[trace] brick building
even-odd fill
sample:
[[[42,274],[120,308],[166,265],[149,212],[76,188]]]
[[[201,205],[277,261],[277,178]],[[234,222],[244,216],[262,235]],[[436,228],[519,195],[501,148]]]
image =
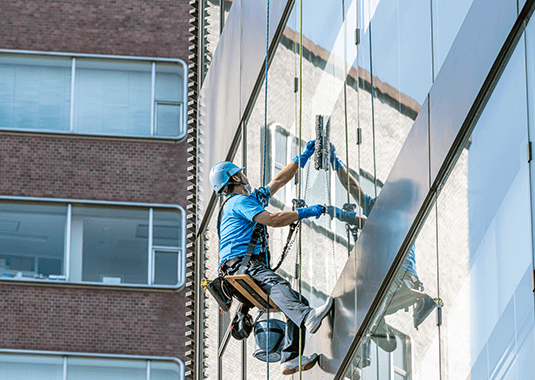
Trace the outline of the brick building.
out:
[[[0,378],[24,378],[61,379],[66,373],[69,378],[93,378],[97,375],[124,376],[131,378],[183,379],[188,325],[185,264],[186,249],[187,169],[187,103],[189,2],[167,0],[143,1],[5,0],[0,5],[0,245],[0,308],[4,325],[0,337]]]

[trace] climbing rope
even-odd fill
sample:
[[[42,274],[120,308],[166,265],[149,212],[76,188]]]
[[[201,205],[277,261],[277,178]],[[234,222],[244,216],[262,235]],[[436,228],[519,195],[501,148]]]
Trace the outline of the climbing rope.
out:
[[[298,122],[299,128],[298,146],[300,151],[302,138],[302,69],[303,51],[303,0],[300,0],[300,15],[299,22],[300,20],[299,43],[299,118]],[[299,242],[297,247],[298,261],[298,288],[299,300],[302,301],[301,265],[302,255],[301,251],[302,237],[302,231],[299,227]],[[299,379],[302,380],[302,351],[303,333],[301,325],[299,331]],[[301,199],[301,177],[302,173],[300,155],[298,152],[299,157],[298,161],[298,198]]]
[[[270,0],[267,0],[266,19],[266,42],[265,65],[265,78],[264,113],[264,147],[263,158],[262,181],[262,186],[266,187],[266,180],[267,140],[267,132],[268,128],[267,123],[268,101],[268,78],[269,56],[269,26],[270,4]],[[268,294],[267,301],[267,307],[266,320],[267,324],[266,328],[267,332],[266,347],[266,378],[269,380],[269,372],[270,340],[270,298]],[[266,249],[266,264],[269,269],[269,249]],[[266,227],[264,225],[264,237],[266,248],[268,245],[266,231],[265,232]]]

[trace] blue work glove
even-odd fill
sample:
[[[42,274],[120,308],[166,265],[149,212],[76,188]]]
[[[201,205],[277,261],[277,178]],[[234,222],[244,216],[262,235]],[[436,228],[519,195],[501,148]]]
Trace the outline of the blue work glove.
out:
[[[303,149],[300,156],[301,158],[301,168],[302,168],[306,165],[307,161],[314,152],[315,148],[315,140],[312,140],[308,142],[307,143]],[[292,160],[294,161],[297,165],[299,165],[299,155]]]
[[[298,214],[299,215],[298,219],[301,220],[304,218],[308,218],[314,216],[318,218],[323,214],[325,209],[322,205],[314,205],[309,207],[303,208],[297,208]]]
[[[330,146],[330,162],[333,170],[336,171],[338,170],[345,165],[341,159],[336,155],[336,149],[333,143],[331,141]]]
[[[271,197],[270,189],[269,186],[265,186],[255,190],[254,194],[257,199],[262,205],[265,209],[269,204],[269,200]]]
[[[356,212],[348,212],[340,209],[334,206],[326,206],[326,208],[325,213],[329,215],[331,219],[335,217],[339,220],[352,225],[355,223]]]

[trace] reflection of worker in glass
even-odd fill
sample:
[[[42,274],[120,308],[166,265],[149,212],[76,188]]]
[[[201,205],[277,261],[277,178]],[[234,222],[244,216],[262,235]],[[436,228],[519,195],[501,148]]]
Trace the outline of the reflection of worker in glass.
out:
[[[265,210],[270,197],[295,177],[299,162],[303,168],[314,151],[314,141],[309,141],[301,153],[271,181],[267,187],[252,191],[247,178],[243,173],[243,169],[228,161],[220,162],[213,167],[210,173],[210,181],[216,193],[226,195],[221,214],[219,256],[221,272],[225,275],[234,274],[239,271],[241,264],[252,238],[256,224],[273,227],[283,227],[302,219],[312,217],[320,217],[324,211],[323,206],[319,205],[288,211],[272,213]],[[262,252],[262,240],[265,241],[265,236],[256,242],[252,257],[247,266],[245,273],[252,277],[259,286],[273,301],[287,317],[285,337],[281,360],[281,371],[286,376],[299,371],[299,327],[303,327],[313,334],[319,329],[322,321],[328,314],[333,305],[333,300],[330,296],[325,304],[315,309],[309,307],[308,301],[293,290],[288,282],[270,269],[266,262],[266,256]],[[319,355],[314,354],[309,356],[303,356],[301,362],[302,370],[308,370],[316,364]]]
[[[410,290],[415,290],[419,292],[412,292],[415,301],[413,305],[413,317],[414,327],[418,328],[434,309],[436,305],[435,301],[427,294],[423,293],[424,289],[416,271],[414,245],[413,245],[403,265],[404,271],[399,272],[388,292],[387,299],[390,299],[396,295],[400,295]],[[362,190],[357,181],[348,171],[345,165],[339,157],[337,157],[334,145],[331,144],[331,155],[330,159],[333,170],[336,171],[339,179],[344,188],[348,189],[348,179],[350,193],[363,209],[363,214],[368,217],[374,205],[377,198],[372,198]],[[377,327],[374,339],[378,345],[386,351],[390,352],[396,349],[396,344],[395,337],[391,330],[386,324],[383,317]],[[326,211],[332,218],[334,217],[349,224],[358,225],[358,214],[354,212],[347,212],[333,206],[329,206]],[[406,304],[402,306],[391,308],[386,310],[385,314],[390,315],[407,306]]]

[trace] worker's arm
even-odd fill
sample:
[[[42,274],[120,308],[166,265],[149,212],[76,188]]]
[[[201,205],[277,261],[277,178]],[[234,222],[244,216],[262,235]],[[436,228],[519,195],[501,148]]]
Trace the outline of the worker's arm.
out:
[[[349,224],[358,226],[361,230],[367,220],[367,218],[363,216],[359,216],[356,212],[348,212],[340,209],[334,206],[326,206],[325,213],[332,218],[336,218],[341,221]]]
[[[351,174],[350,172],[348,176],[348,172],[347,167],[343,166],[337,171],[337,175],[343,187],[347,190],[348,188],[348,179],[349,181],[349,192],[353,197],[359,204],[362,208],[365,201],[366,194],[359,185],[357,181]]]
[[[324,210],[323,206],[319,205],[315,205],[310,207],[304,208],[299,208],[294,211],[285,211],[281,212],[273,213],[266,211],[261,212],[254,217],[253,221],[267,226],[274,227],[282,227],[290,225],[292,223],[302,219],[314,216],[317,218],[323,214]]]
[[[349,185],[349,192],[353,197],[359,204],[359,206],[363,207],[365,200],[366,194],[359,185],[356,179],[349,173],[347,168],[343,162],[336,154],[336,150],[333,144],[331,142],[331,152],[330,159],[332,168],[336,172],[342,186],[347,190]]]
[[[310,140],[305,146],[302,151],[300,155],[296,156],[285,168],[276,175],[268,185],[272,197],[280,188],[281,188],[294,178],[300,163],[303,168],[310,157],[314,153],[315,145],[315,140]]]

